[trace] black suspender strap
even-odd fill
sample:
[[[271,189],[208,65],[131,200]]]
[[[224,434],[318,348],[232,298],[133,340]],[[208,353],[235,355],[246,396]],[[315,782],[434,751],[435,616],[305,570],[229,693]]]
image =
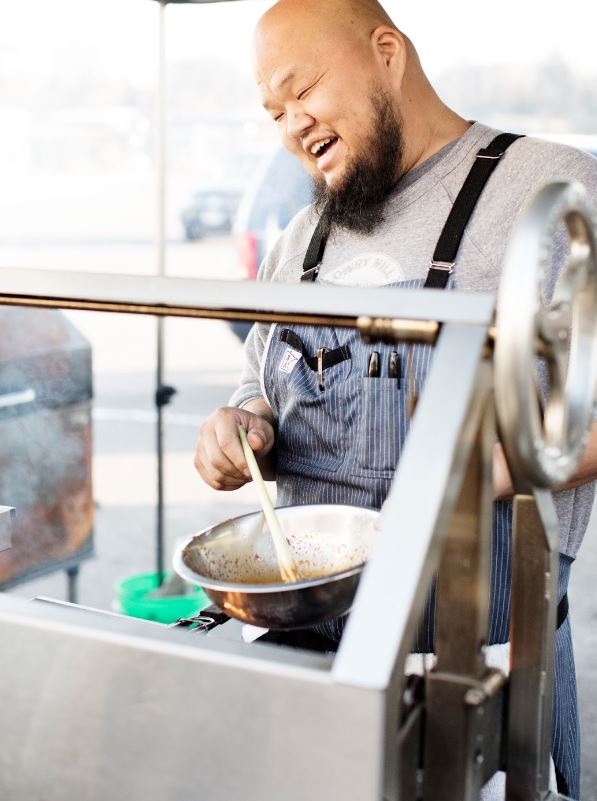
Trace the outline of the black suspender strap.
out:
[[[558,605],[557,610],[557,619],[556,628],[559,629],[565,621],[568,615],[569,611],[569,603],[567,593],[565,593]]]
[[[321,217],[315,229],[308,247],[303,264],[303,272],[300,280],[312,282],[316,280],[320,267],[327,239],[327,234],[324,229],[324,225]]]
[[[503,133],[492,140],[488,147],[480,149],[476,155],[476,159],[455,200],[440,236],[433,255],[424,288],[445,288],[454,267],[458,250],[467,225],[485,185],[508,147],[522,135]]]
[[[283,329],[280,334],[280,340],[287,343],[295,350],[301,353],[305,363],[311,370],[316,371],[321,366],[324,370],[336,365],[350,358],[350,349],[347,344],[335,349],[322,349],[322,360],[320,366],[317,355],[312,356],[308,353],[299,337],[291,329]]]
[[[457,196],[441,233],[433,255],[425,284],[426,288],[445,288],[455,265],[456,257],[464,232],[478,200],[486,184],[497,165],[509,146],[522,136],[517,134],[502,133],[492,140],[488,147],[480,149],[476,155],[475,161]],[[312,282],[317,279],[327,240],[327,231],[321,218],[314,231],[304,259],[301,281]]]

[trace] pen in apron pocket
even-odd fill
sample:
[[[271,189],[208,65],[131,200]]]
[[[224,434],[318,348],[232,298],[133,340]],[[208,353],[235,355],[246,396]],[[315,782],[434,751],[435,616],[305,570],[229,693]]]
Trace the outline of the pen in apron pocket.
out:
[[[374,351],[371,354],[369,358],[367,374],[368,377],[379,377],[380,373],[380,368],[379,353]]]
[[[389,361],[388,372],[388,377],[400,380],[401,376],[401,367],[399,354],[393,350],[390,355]]]

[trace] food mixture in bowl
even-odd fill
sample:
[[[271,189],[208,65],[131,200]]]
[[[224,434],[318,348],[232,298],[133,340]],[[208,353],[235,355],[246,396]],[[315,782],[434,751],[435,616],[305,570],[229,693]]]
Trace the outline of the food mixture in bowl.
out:
[[[184,561],[187,566],[202,576],[222,582],[254,584],[280,584],[281,578],[273,543],[263,515],[256,514],[221,523],[206,537],[198,536],[185,549]],[[284,514],[284,509],[279,510],[283,531],[293,553],[302,581],[326,577],[358,567],[368,560],[375,536],[373,517],[364,520],[355,518],[354,524],[333,525],[333,515],[328,515],[328,520],[316,520],[307,512],[314,507],[304,507],[304,514]]]

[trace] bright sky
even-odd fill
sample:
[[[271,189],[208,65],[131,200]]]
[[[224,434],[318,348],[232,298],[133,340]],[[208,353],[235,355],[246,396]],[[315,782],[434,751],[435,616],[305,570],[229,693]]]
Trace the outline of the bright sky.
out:
[[[455,63],[475,65],[507,62],[521,64],[540,61],[557,55],[566,60],[575,71],[597,73],[597,58],[595,54],[595,32],[597,28],[597,4],[584,0],[506,0],[497,5],[473,0],[422,2],[418,0],[385,0],[384,5],[397,23],[415,42],[427,71],[431,78]],[[3,70],[10,67],[10,59],[27,60],[32,69],[43,69],[48,58],[71,59],[73,52],[86,53],[89,61],[99,59],[105,74],[143,74],[156,56],[158,4],[151,0],[5,0],[0,10],[0,48],[5,52],[0,63]],[[196,57],[200,51],[215,60],[221,59],[249,70],[250,33],[259,15],[272,3],[267,0],[236,0],[212,4],[172,5],[166,9],[169,61]]]

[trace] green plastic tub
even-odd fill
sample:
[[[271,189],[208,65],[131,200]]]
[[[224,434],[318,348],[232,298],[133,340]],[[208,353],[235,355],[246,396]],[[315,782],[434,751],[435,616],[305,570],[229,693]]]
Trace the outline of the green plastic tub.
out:
[[[149,593],[158,588],[158,576],[156,572],[138,574],[118,581],[115,588],[116,594],[114,609],[122,614],[162,623],[173,623],[182,618],[190,617],[200,611],[211,603],[206,594],[198,587],[186,594],[161,597],[148,597]]]

